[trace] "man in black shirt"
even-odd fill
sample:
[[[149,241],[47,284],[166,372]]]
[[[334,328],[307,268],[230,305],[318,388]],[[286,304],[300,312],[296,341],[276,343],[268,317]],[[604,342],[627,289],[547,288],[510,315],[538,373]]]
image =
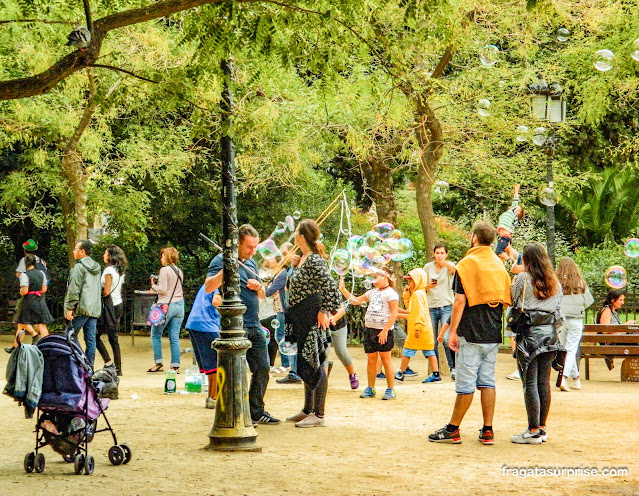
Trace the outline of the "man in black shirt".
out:
[[[452,416],[449,425],[428,436],[429,440],[434,442],[461,443],[459,426],[472,401],[475,389],[480,389],[484,425],[480,432],[479,439],[483,444],[490,445],[494,444],[492,425],[495,403],[495,367],[499,345],[502,341],[501,331],[504,305],[510,305],[510,278],[502,263],[490,248],[496,234],[494,227],[489,222],[478,222],[474,226],[470,250],[458,265],[453,285],[455,296],[449,333],[449,348],[457,353],[456,366],[456,390],[457,396]]]

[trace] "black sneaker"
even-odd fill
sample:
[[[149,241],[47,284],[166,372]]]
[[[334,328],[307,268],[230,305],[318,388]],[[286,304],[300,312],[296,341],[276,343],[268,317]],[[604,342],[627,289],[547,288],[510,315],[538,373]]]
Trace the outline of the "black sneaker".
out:
[[[428,437],[431,442],[458,444],[462,443],[460,433],[458,428],[453,432],[449,432],[445,427],[438,430],[434,433],[429,435]]]
[[[276,380],[277,383],[284,384],[298,384],[302,383],[302,380],[294,377],[289,374],[288,375],[282,378]]]
[[[258,424],[272,425],[276,425],[280,423],[282,421],[271,416],[268,412],[264,411],[261,416],[257,421]]]
[[[494,443],[494,435],[492,430],[488,430],[484,431],[483,429],[480,429],[479,440],[485,445],[493,445]]]
[[[4,348],[5,349],[3,350],[7,353],[11,354],[15,348],[13,347],[8,347]]]

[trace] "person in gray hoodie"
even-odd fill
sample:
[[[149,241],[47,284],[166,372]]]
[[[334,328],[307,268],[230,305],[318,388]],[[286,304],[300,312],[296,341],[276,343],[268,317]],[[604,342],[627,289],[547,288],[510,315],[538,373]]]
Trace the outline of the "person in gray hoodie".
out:
[[[83,329],[86,348],[85,352],[88,361],[93,367],[96,347],[96,329],[97,319],[101,313],[101,266],[90,257],[92,250],[92,243],[88,240],[80,240],[75,246],[73,253],[75,263],[71,269],[64,304],[66,319],[72,322],[76,338],[80,329]]]

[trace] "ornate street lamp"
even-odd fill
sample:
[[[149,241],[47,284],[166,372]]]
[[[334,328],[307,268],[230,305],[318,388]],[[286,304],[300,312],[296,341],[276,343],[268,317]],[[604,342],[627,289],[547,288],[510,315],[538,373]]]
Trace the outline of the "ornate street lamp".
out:
[[[554,207],[556,203],[556,197],[553,179],[553,162],[554,150],[558,139],[551,127],[550,133],[543,127],[537,127],[534,132],[533,142],[538,146],[544,147],[547,158],[546,162],[548,186],[542,191],[540,200],[546,207],[547,251],[554,267],[555,261],[555,245],[554,241],[555,223]],[[538,75],[538,80],[527,88],[531,98],[531,107],[533,115],[538,119],[553,123],[564,122],[566,117],[566,104],[563,90],[558,83],[552,83],[548,85],[542,77]]]
[[[232,137],[232,122],[233,106],[230,86],[232,70],[231,61],[223,61],[224,85],[222,96],[221,110],[225,117],[222,128],[221,150],[223,230],[224,243],[223,250],[223,280],[221,290],[223,300],[219,310],[221,317],[220,337],[211,344],[218,354],[218,395],[214,423],[209,435],[209,448],[221,451],[262,451],[256,443],[257,434],[253,426],[248,403],[248,394],[246,350],[251,347],[251,343],[245,336],[242,316],[246,309],[240,298],[240,284],[237,255],[238,245],[237,218],[235,185],[236,179],[234,160],[235,147]]]

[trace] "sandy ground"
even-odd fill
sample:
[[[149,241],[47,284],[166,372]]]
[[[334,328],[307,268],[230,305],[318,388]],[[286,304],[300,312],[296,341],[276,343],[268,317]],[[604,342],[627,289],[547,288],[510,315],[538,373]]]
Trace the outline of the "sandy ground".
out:
[[[149,338],[137,337],[133,347],[129,337],[122,337],[125,375],[120,386],[120,399],[112,402],[107,413],[120,441],[129,443],[135,453],[130,465],[111,466],[106,455],[112,441],[108,433],[97,434],[89,449],[97,461],[93,476],[73,475],[73,468],[48,447],[43,449],[47,462],[43,474],[26,474],[22,468],[24,455],[34,448],[33,420],[25,420],[22,409],[4,395],[0,401],[3,438],[0,453],[0,495],[157,495],[379,495],[520,494],[587,495],[639,494],[638,430],[639,404],[639,383],[619,383],[620,360],[612,373],[597,359],[582,390],[563,394],[554,388],[547,443],[537,446],[511,444],[509,436],[525,429],[526,419],[520,383],[503,378],[514,369],[513,359],[508,354],[499,354],[494,446],[481,446],[476,437],[482,424],[480,404],[477,396],[462,425],[462,445],[439,445],[428,442],[427,435],[448,422],[455,398],[454,385],[447,377],[442,384],[426,385],[415,379],[397,386],[397,400],[361,399],[350,389],[345,371],[337,362],[330,378],[326,428],[300,429],[289,423],[259,427],[257,440],[263,452],[226,454],[205,450],[214,412],[203,408],[205,395],[163,395],[164,375],[144,372],[152,364]],[[628,476],[527,477],[504,475],[504,467],[628,467]],[[299,411],[303,399],[300,385],[278,385],[272,376],[266,396],[267,410],[280,419]],[[361,347],[350,348],[361,378],[365,377],[365,355]],[[426,362],[421,356],[411,362],[414,370],[426,371]],[[0,367],[5,370],[8,354],[0,353]],[[11,337],[1,336],[0,345],[7,346]],[[183,389],[184,374],[179,374],[179,386]]]

